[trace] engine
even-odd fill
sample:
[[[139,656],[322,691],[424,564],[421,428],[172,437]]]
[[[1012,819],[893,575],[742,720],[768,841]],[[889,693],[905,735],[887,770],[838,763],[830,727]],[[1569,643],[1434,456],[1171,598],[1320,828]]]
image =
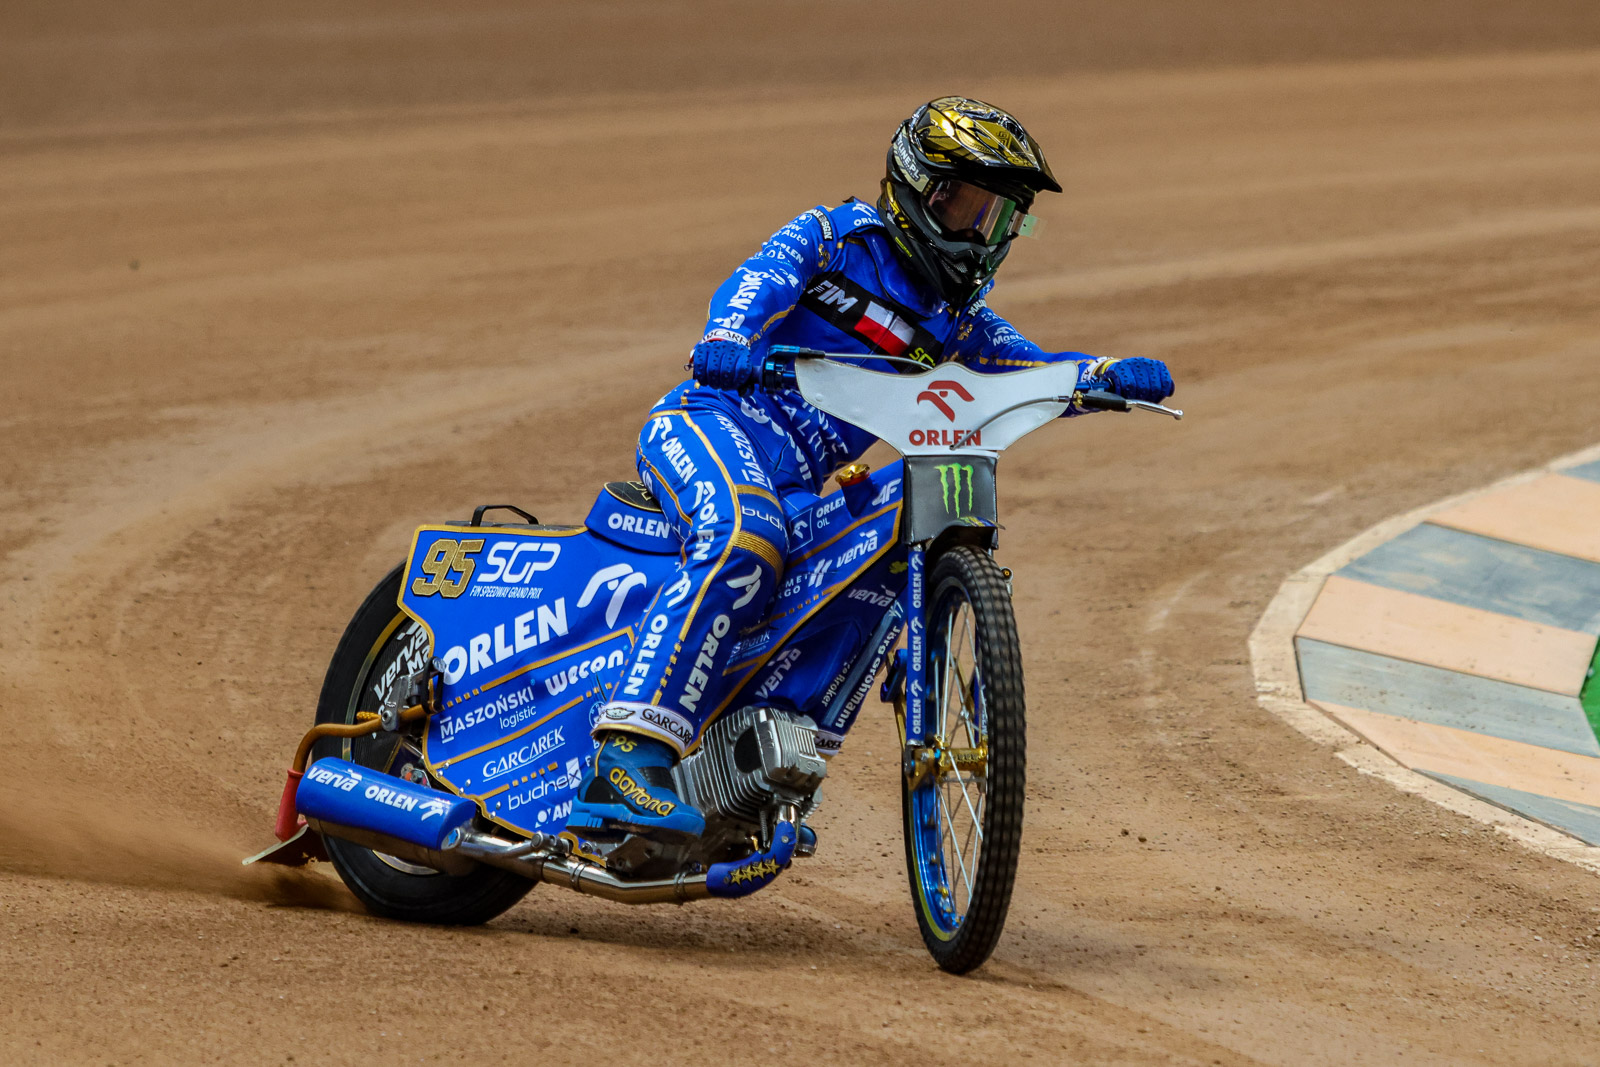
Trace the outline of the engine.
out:
[[[806,717],[772,707],[748,707],[721,717],[707,728],[697,751],[681,761],[675,771],[680,794],[704,814],[708,823],[703,841],[710,851],[732,845],[745,846],[753,834],[765,842],[770,834],[773,814],[781,804],[794,804],[804,817],[820,802],[819,787],[828,770],[816,747],[816,726]]]

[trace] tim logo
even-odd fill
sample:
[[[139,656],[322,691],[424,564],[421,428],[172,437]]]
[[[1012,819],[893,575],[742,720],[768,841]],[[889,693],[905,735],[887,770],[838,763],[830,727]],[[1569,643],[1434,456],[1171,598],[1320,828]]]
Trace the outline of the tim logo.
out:
[[[929,401],[942,412],[949,421],[953,422],[957,419],[955,413],[948,400],[952,394],[962,402],[971,402],[974,398],[959,382],[948,380],[937,380],[930,383],[928,389],[920,393],[917,398],[918,402]]]

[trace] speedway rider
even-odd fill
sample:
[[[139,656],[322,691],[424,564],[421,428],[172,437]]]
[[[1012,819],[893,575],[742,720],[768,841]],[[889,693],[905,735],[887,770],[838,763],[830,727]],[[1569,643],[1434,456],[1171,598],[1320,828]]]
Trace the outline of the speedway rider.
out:
[[[638,442],[638,469],[684,542],[680,566],[649,608],[627,667],[594,726],[600,750],[579,791],[566,827],[582,838],[613,841],[633,832],[664,843],[689,841],[704,831],[703,816],[674,792],[670,771],[732,695],[722,675],[742,631],[762,622],[782,580],[788,543],[784,501],[815,499],[829,474],[858,458],[874,440],[867,432],[822,413],[793,391],[763,392],[760,380],[765,353],[772,344],[900,358],[863,362],[873,370],[909,372],[954,360],[978,372],[1000,372],[1074,359],[1087,385],[1159,403],[1174,389],[1166,365],[1153,359],[1094,359],[1072,352],[1045,353],[986,305],[984,299],[1014,237],[1031,235],[1036,223],[1029,210],[1037,192],[1061,192],[1039,146],[1012,115],[975,99],[945,96],[919,108],[894,134],[876,207],[853,199],[833,208],[812,208],[779,230],[714,293],[703,339],[692,349],[692,377],[668,393],[654,408]]]

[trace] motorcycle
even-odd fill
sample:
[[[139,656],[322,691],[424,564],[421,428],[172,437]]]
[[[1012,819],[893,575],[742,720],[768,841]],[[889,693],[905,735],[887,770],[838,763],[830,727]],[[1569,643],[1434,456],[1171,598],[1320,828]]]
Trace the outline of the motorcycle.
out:
[[[999,453],[1075,405],[1094,410],[1183,412],[1081,386],[1073,363],[989,376],[952,364],[888,374],[852,365],[862,357],[775,346],[762,372],[767,388],[796,388],[813,406],[875,434],[903,457],[875,473],[856,463],[837,473],[838,493],[788,500],[789,558],[765,624],[715,638],[734,642],[727,699],[673,773],[678,793],[705,815],[705,834],[692,844],[664,846],[635,837],[604,845],[563,832],[577,786],[597,754],[590,730],[622,672],[654,595],[675,568],[682,545],[641,483],[607,483],[582,526],[547,525],[513,505],[482,505],[469,520],[420,526],[406,562],[381,580],[355,614],[332,656],[312,728],[299,745],[281,798],[275,846],[246,861],[297,865],[324,858],[373,914],[440,924],[480,924],[505,911],[541,881],[628,904],[743,897],[768,885],[816,847],[810,826],[832,758],[877,681],[898,729],[905,859],[918,927],[931,956],[943,970],[962,974],[984,963],[1002,936],[1018,861],[1025,795],[1025,695],[1009,570],[995,561]],[[512,512],[521,522],[485,521],[495,511]]]

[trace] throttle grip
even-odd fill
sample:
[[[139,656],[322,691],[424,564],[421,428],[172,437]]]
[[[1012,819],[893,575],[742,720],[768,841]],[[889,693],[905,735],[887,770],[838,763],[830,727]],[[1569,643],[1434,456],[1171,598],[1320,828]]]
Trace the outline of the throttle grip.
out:
[[[790,345],[773,345],[768,348],[767,356],[762,365],[760,379],[763,390],[793,390],[799,388],[793,362],[800,358],[823,358],[828,354],[816,349]]]
[[[776,391],[795,390],[798,386],[793,363],[770,355],[763,362],[760,375],[760,385],[764,391]]]
[[[1074,402],[1086,410],[1096,410],[1126,412],[1132,410],[1127,399],[1114,393],[1103,390],[1086,390],[1075,393]]]

